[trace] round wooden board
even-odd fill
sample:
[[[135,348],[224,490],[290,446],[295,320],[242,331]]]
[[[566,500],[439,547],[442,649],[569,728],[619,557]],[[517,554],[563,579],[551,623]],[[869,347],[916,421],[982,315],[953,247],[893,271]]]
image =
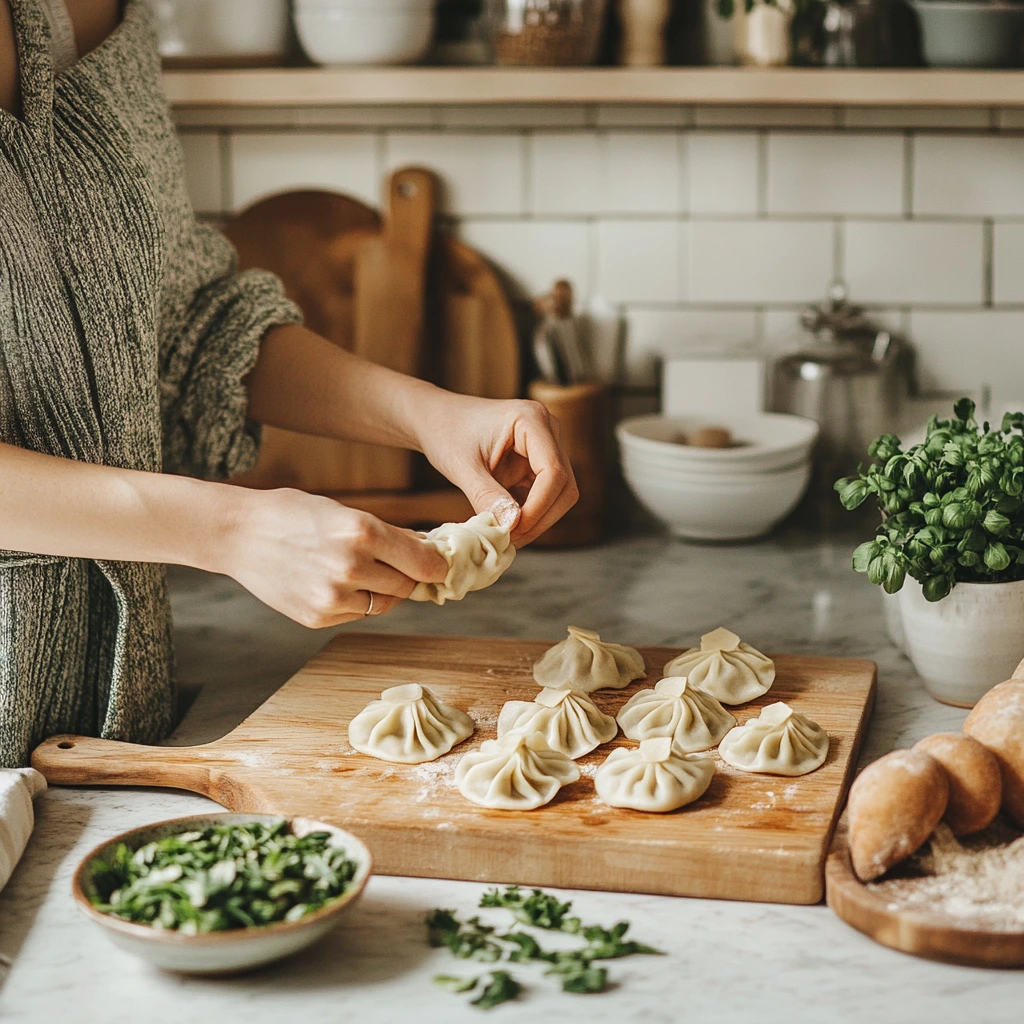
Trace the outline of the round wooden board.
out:
[[[958,965],[999,968],[1024,968],[1024,931],[1000,932],[968,927],[950,915],[903,909],[890,909],[890,903],[883,894],[870,889],[854,875],[845,843],[837,841],[826,863],[826,902],[840,919],[881,944],[916,956]]]

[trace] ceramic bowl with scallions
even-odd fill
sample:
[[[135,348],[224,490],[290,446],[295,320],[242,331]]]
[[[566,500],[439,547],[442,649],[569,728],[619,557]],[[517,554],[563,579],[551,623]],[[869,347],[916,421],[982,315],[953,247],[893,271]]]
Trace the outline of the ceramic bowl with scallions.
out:
[[[73,894],[79,907],[117,946],[163,969],[187,973],[220,974],[244,972],[296,953],[325,936],[359,897],[371,874],[371,857],[364,844],[350,834],[326,823],[264,815],[224,813],[175,819],[123,833],[98,846],[83,859],[73,878]]]

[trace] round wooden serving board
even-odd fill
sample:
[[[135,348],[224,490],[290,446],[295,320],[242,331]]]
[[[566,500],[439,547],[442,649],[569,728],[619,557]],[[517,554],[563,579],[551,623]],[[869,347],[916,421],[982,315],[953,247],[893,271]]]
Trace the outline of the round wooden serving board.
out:
[[[885,893],[871,889],[857,878],[853,871],[846,843],[844,830],[838,837],[825,865],[826,902],[840,919],[876,941],[893,949],[924,958],[957,965],[1000,968],[1024,968],[1024,931],[993,931],[970,925],[948,914],[895,907]]]

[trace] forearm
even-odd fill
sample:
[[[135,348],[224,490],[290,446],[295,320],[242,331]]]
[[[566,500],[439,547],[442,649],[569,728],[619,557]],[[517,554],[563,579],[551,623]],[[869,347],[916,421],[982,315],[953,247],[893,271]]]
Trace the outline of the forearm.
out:
[[[218,571],[225,539],[245,493],[238,488],[180,477],[112,468],[48,456],[0,443],[0,549],[69,557],[183,564]]]
[[[319,436],[376,443],[419,449],[422,426],[434,415],[440,415],[444,401],[453,397],[428,382],[409,377],[356,357],[299,324],[274,327],[264,339],[257,364],[246,380],[250,396],[249,414],[256,422]]]

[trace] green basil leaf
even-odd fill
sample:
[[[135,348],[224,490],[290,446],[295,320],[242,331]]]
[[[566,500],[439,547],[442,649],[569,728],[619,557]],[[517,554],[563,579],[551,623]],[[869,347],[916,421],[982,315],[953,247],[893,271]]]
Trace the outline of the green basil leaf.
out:
[[[477,985],[480,979],[476,977],[465,978],[449,975],[438,974],[432,979],[434,984],[451,992],[456,993],[461,993],[473,990]]]
[[[521,986],[508,972],[497,970],[490,975],[490,980],[479,997],[470,1002],[481,1009],[489,1009],[508,1001],[516,999],[521,994]]]
[[[987,545],[984,554],[984,560],[987,567],[995,572],[999,572],[1009,567],[1011,560],[1009,554],[1003,544],[997,541]]]
[[[928,602],[936,602],[946,597],[950,592],[952,588],[952,583],[948,576],[931,576],[924,580],[922,584],[923,595]]]

